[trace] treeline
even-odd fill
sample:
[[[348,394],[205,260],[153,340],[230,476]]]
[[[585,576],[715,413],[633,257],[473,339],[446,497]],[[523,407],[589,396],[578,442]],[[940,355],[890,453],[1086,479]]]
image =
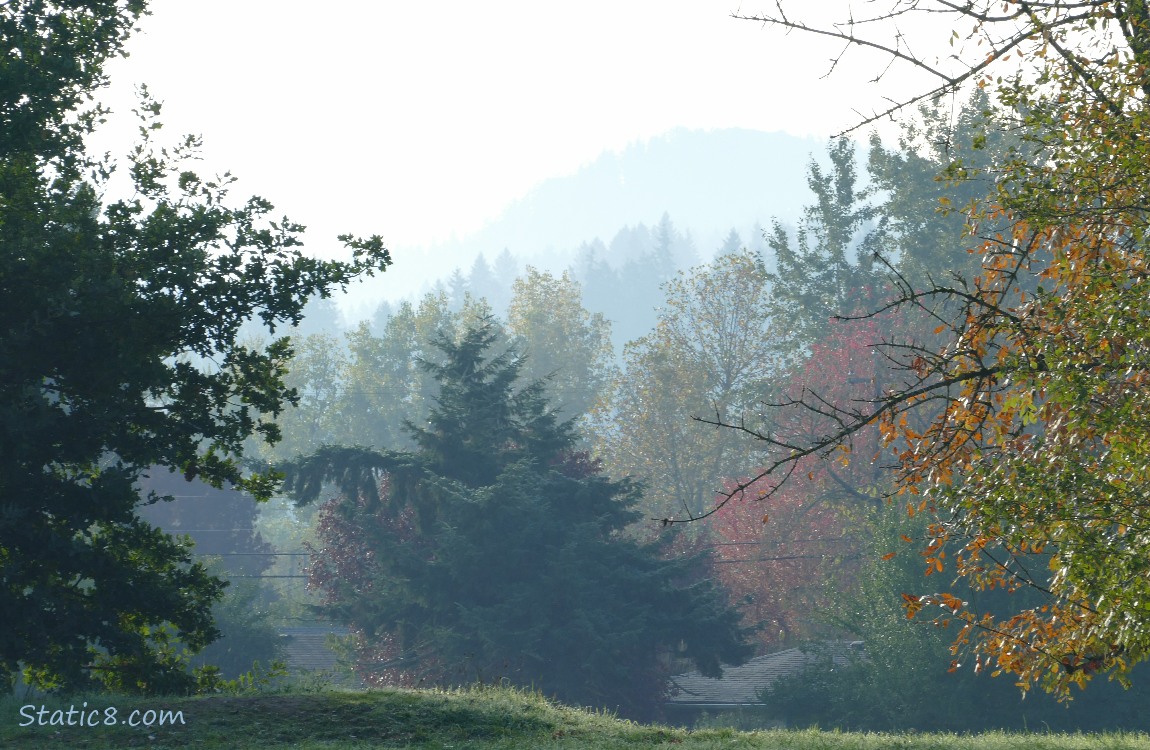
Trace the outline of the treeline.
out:
[[[700,263],[699,249],[690,230],[681,231],[665,212],[652,228],[643,223],[621,227],[608,243],[596,238],[579,246],[575,251],[575,259],[565,271],[580,285],[582,303],[590,310],[601,314],[612,323],[611,340],[618,354],[628,341],[643,335],[655,324],[657,310],[663,299],[662,286],[673,278],[678,271],[692,268]],[[522,259],[505,248],[490,261],[481,251],[468,269],[458,268],[431,286],[430,293],[445,296],[451,310],[459,311],[468,299],[484,300],[496,315],[505,316],[512,299],[514,283],[524,270]],[[312,332],[316,327],[334,330],[338,325],[334,304],[315,305],[315,321],[305,321],[303,331]],[[380,331],[398,308],[397,304],[385,301],[378,305],[369,322],[373,330]],[[719,253],[737,250],[744,245],[733,228]],[[759,237],[756,246],[765,246]]]
[[[1019,148],[986,115],[986,102],[976,97],[957,115],[927,108],[894,147],[872,137],[865,165],[858,164],[856,145],[843,139],[831,145],[824,164],[812,159],[806,184],[814,197],[796,228],[774,224],[754,251],[733,230],[711,260],[674,271],[695,256],[692,241],[665,216],[653,232],[641,226],[619,233],[608,250],[598,243],[584,247],[577,265],[559,275],[527,267],[504,292],[497,281],[515,265],[505,250],[491,270],[481,255],[473,268],[417,301],[388,308],[341,339],[326,333],[299,339],[288,377],[302,399],[280,422],[285,439],[264,456],[282,461],[327,445],[359,445],[387,451],[410,451],[435,407],[444,352],[431,343],[437,338],[459,342],[477,325],[491,325],[493,350],[522,353],[521,383],[542,382],[545,398],[578,427],[579,443],[610,477],[640,481],[629,537],[649,541],[689,520],[663,555],[696,557],[700,576],[722,583],[729,603],[739,608],[760,652],[843,639],[864,641],[865,658],[779,683],[765,698],[767,715],[842,727],[982,729],[992,727],[1141,727],[1143,720],[1129,712],[1066,711],[1044,695],[1024,702],[1013,683],[976,674],[949,650],[954,632],[907,620],[900,594],[926,571],[923,559],[904,542],[923,538],[925,522],[888,503],[891,457],[875,427],[853,433],[838,456],[811,455],[788,469],[782,490],[779,476],[762,475],[761,439],[772,430],[816,438],[836,430],[836,415],[800,408],[811,402],[873,404],[900,382],[900,370],[879,342],[929,340],[942,309],[922,307],[880,312],[895,291],[975,276],[981,260],[966,252],[965,214],[938,208],[969,204],[987,192],[986,168]],[[956,590],[993,608],[996,595]],[[938,176],[958,162],[965,179],[943,180]],[[621,318],[632,326],[623,337],[611,324]],[[770,425],[763,421],[764,404],[775,407]]]

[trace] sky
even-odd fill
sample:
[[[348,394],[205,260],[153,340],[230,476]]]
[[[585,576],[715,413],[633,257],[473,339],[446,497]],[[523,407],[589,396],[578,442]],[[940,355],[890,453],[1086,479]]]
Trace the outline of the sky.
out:
[[[859,121],[854,109],[870,111],[904,81],[890,76],[881,84],[868,83],[883,67],[882,60],[857,53],[830,78],[821,79],[839,46],[731,17],[732,12],[754,14],[758,7],[702,0],[621,0],[562,3],[444,0],[434,3],[332,0],[321,4],[291,0],[155,0],[127,47],[131,57],[108,66],[113,85],[99,97],[117,112],[99,144],[116,151],[131,142],[134,87],[143,82],[164,105],[165,133],[196,133],[204,138],[204,172],[229,170],[240,178],[237,193],[262,195],[293,220],[308,225],[308,248],[319,256],[338,257],[337,233],[380,234],[393,250],[422,247],[473,233],[543,180],[572,173],[606,151],[615,151],[677,129],[745,128],[825,138]],[[849,4],[826,0],[818,13],[838,17]]]

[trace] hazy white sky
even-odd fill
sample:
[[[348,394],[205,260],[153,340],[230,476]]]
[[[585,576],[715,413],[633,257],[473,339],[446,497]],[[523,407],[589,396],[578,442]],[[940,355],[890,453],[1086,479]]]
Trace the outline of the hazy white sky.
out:
[[[380,233],[393,246],[424,244],[473,231],[543,179],[571,173],[601,153],[678,128],[736,127],[827,136],[856,121],[851,107],[870,110],[889,89],[864,83],[882,67],[879,61],[859,56],[829,79],[819,81],[836,47],[729,17],[739,6],[710,0],[618,0],[563,3],[443,0],[437,3],[335,0],[319,3],[284,0],[156,0],[129,47],[131,57],[110,67],[114,87],[102,97],[121,113],[131,109],[133,86],[145,82],[164,104],[167,132],[203,134],[208,168],[227,168],[241,178],[239,192],[261,194],[296,221],[309,225],[309,247],[322,254],[339,232]],[[845,8],[847,3],[819,2],[820,9]]]

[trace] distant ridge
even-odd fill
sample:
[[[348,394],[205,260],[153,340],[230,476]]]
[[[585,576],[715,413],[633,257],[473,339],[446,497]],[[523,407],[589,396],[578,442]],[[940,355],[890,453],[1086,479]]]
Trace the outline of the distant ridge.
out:
[[[811,158],[825,161],[826,141],[747,129],[677,130],[603,154],[571,174],[545,180],[475,233],[428,247],[391,247],[396,263],[387,273],[353,291],[346,303],[368,313],[380,299],[415,299],[459,267],[466,273],[480,252],[490,262],[506,248],[520,261],[558,273],[572,262],[580,245],[600,238],[607,246],[620,229],[642,223],[652,228],[666,211],[679,232],[690,232],[700,258],[708,259],[733,227],[747,246],[756,246],[761,238],[753,237],[755,224],[768,229],[774,217],[793,225],[810,196],[805,174]]]
[[[606,152],[573,174],[544,181],[475,234],[439,247],[450,256],[457,250],[486,253],[489,258],[506,247],[515,255],[527,257],[566,255],[582,243],[598,238],[607,243],[622,226],[644,223],[653,226],[666,211],[680,231],[691,230],[698,240],[723,236],[733,227],[741,231],[759,222],[766,228],[774,216],[792,222],[808,199],[804,174],[812,155],[822,158],[825,141],[743,129],[702,131],[680,129],[628,147],[621,152]],[[703,246],[699,251],[708,255],[714,248]]]

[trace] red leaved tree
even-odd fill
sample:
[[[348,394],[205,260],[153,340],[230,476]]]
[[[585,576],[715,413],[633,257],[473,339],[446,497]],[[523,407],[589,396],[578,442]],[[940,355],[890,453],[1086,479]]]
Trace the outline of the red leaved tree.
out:
[[[718,498],[710,529],[715,551],[714,573],[731,595],[731,602],[742,606],[746,624],[760,624],[759,644],[768,651],[798,641],[833,634],[829,623],[835,593],[850,585],[864,541],[856,530],[865,510],[882,502],[883,477],[878,428],[856,432],[851,442],[822,455],[813,452],[789,464],[786,476],[765,475],[752,480],[729,480]],[[785,433],[811,440],[838,429],[833,414],[797,407],[815,400],[838,404],[855,404],[860,410],[872,408],[876,398],[880,398],[889,372],[884,356],[873,347],[894,325],[894,320],[888,317],[835,322],[792,376],[781,405],[785,413]]]
[[[374,550],[377,544],[402,545],[409,554],[423,557],[428,564],[434,563],[434,553],[415,531],[416,521],[414,508],[407,506],[395,512],[362,497],[352,505],[342,498],[329,499],[319,510],[316,529],[322,548],[304,545],[311,554],[308,587],[321,593],[321,603],[340,621],[351,623],[352,651],[356,673],[365,684],[376,687],[387,686],[416,687],[422,684],[438,684],[443,676],[441,666],[430,652],[403,650],[396,632],[367,632],[354,624],[373,620],[365,615],[382,592],[380,587],[404,585],[383,570]],[[387,474],[378,483],[378,496],[386,496],[389,491]],[[365,519],[364,513],[373,507],[376,511]]]

